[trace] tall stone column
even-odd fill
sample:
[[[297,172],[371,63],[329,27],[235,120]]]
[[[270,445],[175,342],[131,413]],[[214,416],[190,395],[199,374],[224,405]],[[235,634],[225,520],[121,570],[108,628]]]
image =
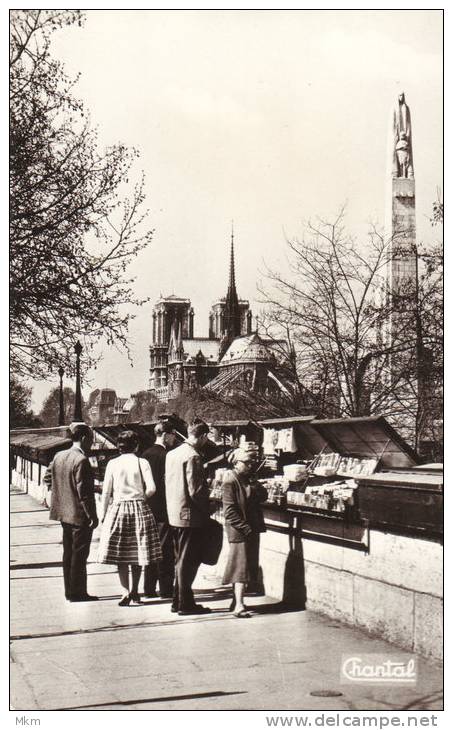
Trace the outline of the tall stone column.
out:
[[[410,111],[405,101],[404,94],[400,94],[396,105],[392,112],[389,138],[387,206],[386,213],[386,239],[389,243],[389,250],[387,274],[387,295],[391,311],[386,339],[388,344],[392,345],[404,335],[404,331],[412,315],[416,300],[417,257],[416,236],[415,183],[412,149],[412,132]]]
[[[410,110],[406,103],[404,94],[400,94],[391,114],[389,134],[385,231],[388,248],[387,255],[387,271],[384,303],[388,309],[381,337],[384,346],[389,349],[388,367],[383,371],[383,380],[387,400],[381,404],[390,421],[407,441],[415,445],[417,403],[419,398],[415,363],[417,358],[417,258],[415,181],[412,148],[412,131]]]

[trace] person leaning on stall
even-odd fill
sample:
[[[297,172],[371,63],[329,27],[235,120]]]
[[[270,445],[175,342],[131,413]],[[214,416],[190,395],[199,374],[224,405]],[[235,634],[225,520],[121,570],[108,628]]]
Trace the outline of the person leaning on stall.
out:
[[[265,488],[251,480],[258,458],[258,447],[250,442],[234,452],[232,459],[234,465],[232,470],[225,475],[223,483],[223,508],[226,532],[230,547],[223,580],[224,584],[233,583],[233,598],[230,608],[236,618],[250,618],[251,616],[244,604],[244,595],[246,584],[257,581],[259,569],[259,553],[260,533],[265,531],[264,519],[260,503],[266,501],[267,493]]]
[[[138,448],[138,439],[133,431],[124,431],[118,437],[118,447],[120,455],[108,462],[104,479],[100,512],[102,525],[99,548],[98,562],[117,565],[119,578],[123,592],[119,605],[126,606],[132,603],[140,603],[138,588],[142,567],[162,560],[162,553],[156,523],[150,507],[145,501],[155,493],[156,489],[149,463],[135,454]],[[129,566],[131,566],[132,582],[131,590],[129,590]]]

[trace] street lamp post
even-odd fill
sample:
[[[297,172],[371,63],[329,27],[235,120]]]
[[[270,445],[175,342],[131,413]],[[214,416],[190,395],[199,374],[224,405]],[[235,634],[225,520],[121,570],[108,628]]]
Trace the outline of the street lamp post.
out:
[[[83,348],[80,342],[81,341],[77,341],[74,349],[76,356],[76,383],[75,402],[74,417],[74,421],[79,422],[83,421],[82,412],[82,400],[81,395],[80,372],[80,356]]]
[[[64,369],[60,365],[58,372],[60,380],[59,393],[59,416],[58,425],[63,426],[65,421],[64,408],[63,385],[63,381]]]

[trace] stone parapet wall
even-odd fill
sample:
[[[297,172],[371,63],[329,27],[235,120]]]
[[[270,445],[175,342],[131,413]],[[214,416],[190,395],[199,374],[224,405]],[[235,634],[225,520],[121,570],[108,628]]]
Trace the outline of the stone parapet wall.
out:
[[[291,538],[286,534],[269,529],[261,538],[260,561],[266,594],[308,609],[322,613],[351,626],[359,627],[396,645],[435,660],[442,659],[443,584],[442,563],[443,548],[441,544],[421,537],[411,537],[371,530],[369,534],[369,552],[361,552],[347,547],[329,544],[313,539]],[[218,564],[214,568],[202,567],[205,573],[211,572],[221,578],[228,553],[226,537]]]
[[[41,479],[39,482],[36,478],[32,478],[27,474],[22,474],[21,472],[14,469],[11,473],[11,486],[16,489],[28,494],[42,504],[44,504],[47,493],[47,488],[43,481],[43,478],[47,468],[43,466],[41,469]]]

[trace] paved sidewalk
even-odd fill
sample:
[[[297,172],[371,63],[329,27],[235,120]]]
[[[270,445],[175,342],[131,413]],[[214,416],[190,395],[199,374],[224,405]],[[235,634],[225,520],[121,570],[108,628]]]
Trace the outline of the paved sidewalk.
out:
[[[70,604],[64,600],[61,564],[61,526],[48,520],[48,512],[29,496],[15,493],[11,497],[11,702],[14,710],[88,709],[141,710],[437,710],[442,709],[442,668],[418,658],[418,683],[413,686],[366,686],[339,683],[342,654],[381,653],[408,654],[366,634],[309,611],[285,612],[274,599],[249,597],[248,602],[257,613],[250,620],[237,620],[227,612],[231,592],[210,582],[201,574],[197,579],[197,599],[212,608],[212,614],[195,618],[171,615],[169,601],[150,600],[138,607],[118,607],[119,583],[113,567],[89,563],[89,591],[102,597],[98,603]],[[341,696],[312,697],[311,692],[321,690],[341,692]],[[91,562],[96,558],[98,534],[94,535]]]

